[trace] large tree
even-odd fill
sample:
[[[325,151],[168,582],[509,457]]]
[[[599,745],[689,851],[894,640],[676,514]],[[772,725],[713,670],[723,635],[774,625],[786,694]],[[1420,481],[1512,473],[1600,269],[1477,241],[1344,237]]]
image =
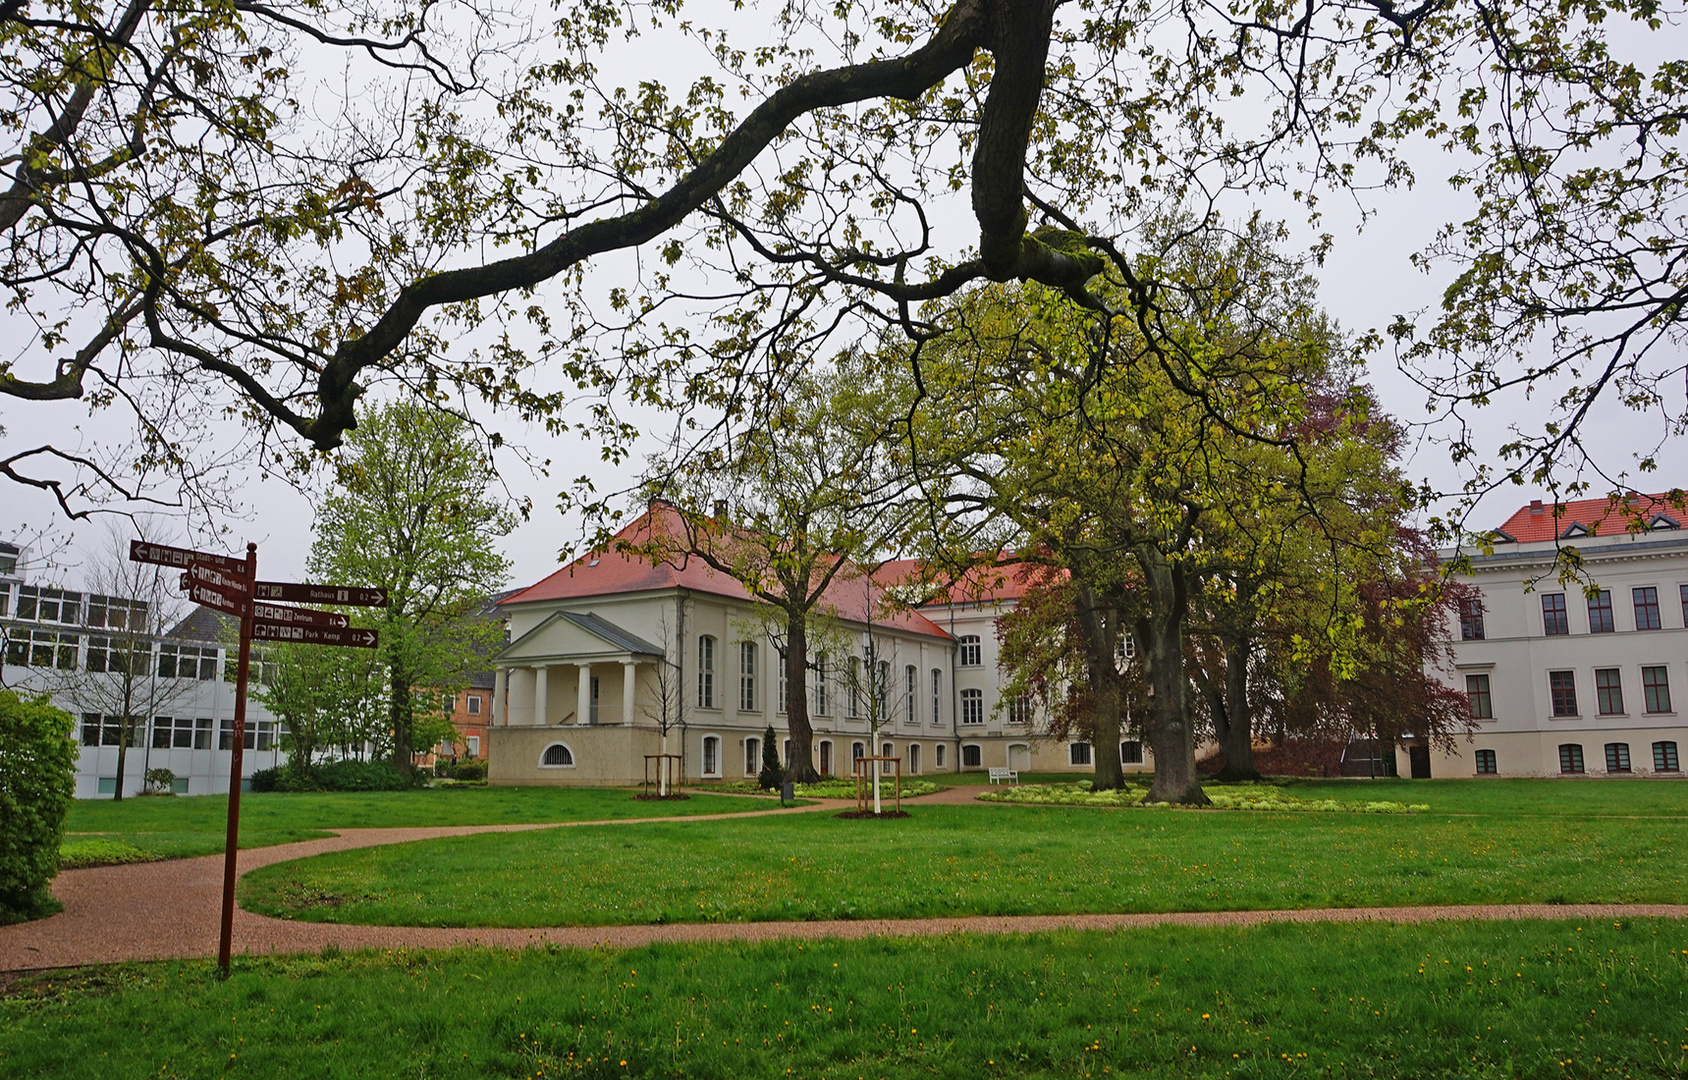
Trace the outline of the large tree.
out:
[[[846,354],[828,371],[805,375],[753,422],[722,427],[708,443],[683,445],[652,461],[647,488],[668,502],[674,512],[659,519],[673,528],[654,529],[637,553],[660,561],[681,562],[694,557],[737,581],[774,613],[771,636],[779,643],[786,688],[785,710],[791,745],[788,777],[798,783],[815,781],[808,690],[816,618],[839,614],[828,598],[838,585],[864,593],[863,571],[908,527],[908,473],[900,468],[887,435],[895,399],[879,398],[867,376],[868,357]]]
[[[475,617],[487,598],[505,583],[510,565],[496,544],[516,523],[512,510],[490,495],[491,469],[461,419],[444,410],[399,402],[372,410],[350,439],[349,452],[338,465],[338,487],[320,504],[308,567],[321,580],[387,589],[390,605],[357,613],[379,629],[389,691],[388,710],[394,764],[408,773],[416,750],[417,691],[436,704],[439,692],[461,689],[502,636],[498,621]],[[421,710],[429,715],[437,711],[430,702]]]
[[[1154,335],[1160,282],[1135,230],[1160,206],[1204,199],[1231,216],[1278,188],[1317,208],[1332,191],[1387,210],[1389,191],[1444,165],[1465,200],[1423,259],[1449,283],[1439,313],[1395,327],[1409,360],[1448,409],[1561,376],[1544,420],[1505,448],[1500,471],[1526,477],[1573,448],[1590,403],[1614,392],[1632,408],[1660,407],[1688,286],[1688,221],[1678,209],[1688,183],[1680,142],[1688,82],[1672,41],[1682,0],[1552,4],[1343,0],[1237,6],[1098,0],[894,0],[844,5],[795,0],[770,12],[726,4],[560,2],[544,26],[489,5],[376,1],[281,6],[242,0],[184,10],[139,0],[103,5],[57,0],[0,0],[0,229],[7,241],[0,277],[20,350],[0,362],[0,393],[28,403],[76,400],[130,411],[140,445],[87,452],[47,439],[7,447],[0,472],[84,510],[74,471],[105,495],[172,495],[165,476],[200,494],[216,448],[183,433],[224,412],[264,434],[260,452],[335,448],[356,424],[359,396],[386,380],[430,398],[457,391],[560,424],[567,399],[536,363],[580,385],[680,405],[780,386],[793,345],[886,324],[924,335],[909,306],[991,280],[1040,282],[1080,310],[1121,309]],[[614,453],[631,432],[608,409],[592,416]],[[465,329],[483,328],[480,351],[449,348]],[[1123,291],[1092,283],[1105,266],[1127,279]]]

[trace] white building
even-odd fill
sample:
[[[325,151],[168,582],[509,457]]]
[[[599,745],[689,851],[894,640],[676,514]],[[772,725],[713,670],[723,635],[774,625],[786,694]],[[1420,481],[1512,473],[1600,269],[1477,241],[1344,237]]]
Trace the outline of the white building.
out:
[[[152,645],[147,678],[166,681],[177,693],[137,722],[125,760],[124,795],[138,794],[148,769],[168,769],[174,776],[173,790],[186,795],[227,792],[232,755],[234,696],[232,650],[225,656],[220,619],[208,609],[198,607]],[[0,679],[7,688],[25,691],[57,687],[69,680],[112,679],[104,670],[114,632],[122,632],[132,618],[144,622],[148,614],[141,602],[27,582],[19,573],[17,548],[0,544]],[[76,776],[77,798],[110,797],[115,791],[120,725],[116,716],[90,711],[73,694],[59,690],[54,702],[77,718],[76,737],[81,747]],[[285,762],[275,719],[255,700],[249,700],[242,775]]]
[[[1480,600],[1461,613],[1455,648],[1456,687],[1468,695],[1477,729],[1450,757],[1421,758],[1435,775],[1499,775],[1682,776],[1681,753],[1688,736],[1681,709],[1688,701],[1688,516],[1659,496],[1630,494],[1623,502],[1600,499],[1523,506],[1497,530],[1493,553],[1472,556],[1468,582],[1480,589]],[[1568,546],[1576,549],[1587,579],[1561,583],[1557,556]]]
[[[648,756],[663,751],[659,720],[665,695],[674,719],[666,752],[683,756],[684,780],[754,778],[760,769],[761,741],[770,725],[786,751],[785,680],[778,621],[736,581],[692,558],[679,567],[652,564],[611,545],[500,601],[509,623],[510,644],[497,658],[488,758],[494,783],[623,784],[641,781]],[[838,578],[823,600],[829,632],[811,632],[808,697],[815,736],[812,764],[822,774],[849,776],[854,756],[896,756],[908,775],[1003,767],[1089,774],[1093,769],[1089,745],[1038,739],[1040,724],[1030,708],[1001,700],[994,619],[1017,602],[1020,590],[1012,583],[955,591],[956,598],[909,611],[887,603],[887,592],[913,575],[913,564],[894,564],[874,577]],[[673,513],[659,504],[617,535],[637,544],[650,530],[653,514]],[[1124,756],[1141,768],[1142,747],[1130,742]]]

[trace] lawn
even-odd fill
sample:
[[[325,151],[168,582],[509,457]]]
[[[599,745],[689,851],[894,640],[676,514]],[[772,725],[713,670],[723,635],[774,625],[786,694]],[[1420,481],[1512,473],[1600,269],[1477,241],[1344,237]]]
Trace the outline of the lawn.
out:
[[[0,1076],[62,1080],[149,1076],[528,1078],[545,1077],[954,1077],[1118,1077],[1283,1078],[1321,1076],[1536,1078],[1681,1077],[1688,1069],[1688,937],[1679,921],[1416,925],[1274,925],[1244,929],[1175,928],[1104,933],[651,947],[626,951],[475,950],[240,959],[225,982],[202,960],[27,976],[0,998]]]
[[[637,801],[628,790],[542,787],[498,787],[355,793],[250,793],[242,795],[240,845],[246,849],[326,836],[329,830],[358,827],[405,827],[556,822],[743,812],[768,809],[762,801],[722,796],[701,796],[676,801]],[[128,845],[158,857],[184,857],[223,851],[227,810],[227,796],[196,796],[74,801],[66,821],[66,843],[97,839]]]
[[[513,926],[1147,911],[1216,910],[1480,903],[1682,902],[1688,895],[1688,820],[1680,803],[1688,788],[1672,784],[1454,783],[1335,787],[1338,797],[1408,797],[1433,809],[1412,815],[1242,812],[1009,806],[913,806],[906,821],[843,822],[824,814],[644,826],[633,842],[625,830],[588,828],[443,840],[336,853],[264,868],[242,878],[241,903],[257,912],[310,920],[390,925]],[[1317,783],[1296,789],[1323,798],[1334,786]]]

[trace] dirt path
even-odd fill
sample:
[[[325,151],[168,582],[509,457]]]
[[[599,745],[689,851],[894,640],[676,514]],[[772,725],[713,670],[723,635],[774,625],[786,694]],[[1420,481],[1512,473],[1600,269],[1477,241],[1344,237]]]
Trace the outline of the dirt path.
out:
[[[1060,929],[1110,929],[1168,925],[1243,926],[1272,922],[1415,922],[1474,919],[1688,917],[1688,905],[1537,905],[1525,904],[1189,913],[1016,916],[606,927],[490,928],[373,927],[291,922],[236,909],[233,950],[238,954],[313,952],[331,944],[340,948],[433,948],[469,944],[500,947],[537,945],[631,947],[657,942],[704,942],[1032,932]],[[202,957],[216,954],[222,855],[152,863],[65,871],[54,883],[54,893],[65,905],[64,912],[44,920],[0,928],[0,971],[71,967],[124,961]],[[442,837],[554,828],[713,820],[746,816],[733,814],[591,822],[384,829],[345,829],[328,838],[240,851],[238,872],[327,852]],[[970,802],[979,789],[962,787],[920,798],[921,804]],[[849,803],[825,799],[814,806],[755,812],[771,814],[836,811]]]

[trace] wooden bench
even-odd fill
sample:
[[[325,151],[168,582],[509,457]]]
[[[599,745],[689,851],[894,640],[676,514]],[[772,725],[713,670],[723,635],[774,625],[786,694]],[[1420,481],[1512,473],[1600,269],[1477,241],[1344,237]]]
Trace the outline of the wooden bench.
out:
[[[1018,782],[1018,772],[1011,767],[989,767],[989,783],[996,784],[1012,780],[1016,785]]]

